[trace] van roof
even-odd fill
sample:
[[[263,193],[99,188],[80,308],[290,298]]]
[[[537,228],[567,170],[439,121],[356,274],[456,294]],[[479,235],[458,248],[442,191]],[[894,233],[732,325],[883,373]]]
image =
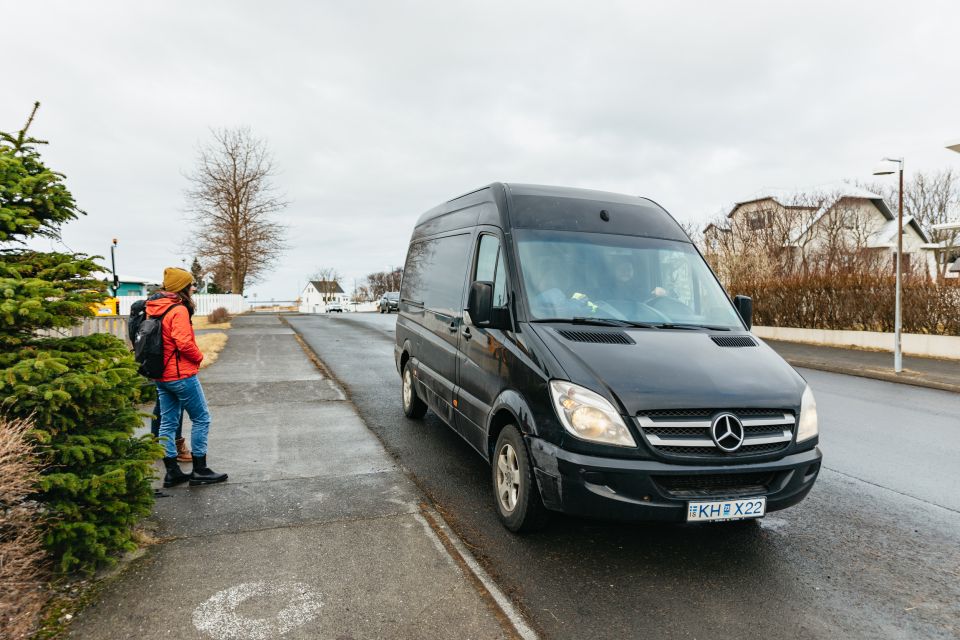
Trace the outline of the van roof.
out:
[[[503,219],[502,224],[517,228],[532,228],[648,236],[689,242],[689,238],[668,212],[655,202],[647,198],[619,193],[579,188],[517,183],[501,183],[497,182],[461,195],[427,211],[418,220],[415,226],[421,230],[415,236],[445,227],[470,226],[481,221],[476,215],[464,216],[466,208],[486,203],[509,201],[509,221]],[[601,210],[607,210],[607,220],[601,220]],[[586,203],[597,203],[599,207]],[[450,215],[443,221],[438,219]]]

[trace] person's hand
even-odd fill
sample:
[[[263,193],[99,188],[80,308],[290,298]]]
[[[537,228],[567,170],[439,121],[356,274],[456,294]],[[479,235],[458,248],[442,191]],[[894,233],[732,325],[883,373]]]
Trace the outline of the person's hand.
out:
[[[668,295],[666,290],[663,288],[658,286],[651,292],[653,297],[663,297]]]
[[[579,303],[585,305],[589,309],[590,313],[596,313],[599,306],[590,301],[587,295],[579,292],[575,292],[571,297],[571,299]]]

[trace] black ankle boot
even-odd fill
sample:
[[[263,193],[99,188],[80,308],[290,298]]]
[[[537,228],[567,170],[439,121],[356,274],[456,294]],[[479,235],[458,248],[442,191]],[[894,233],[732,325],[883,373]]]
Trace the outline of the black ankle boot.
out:
[[[192,472],[189,476],[190,486],[194,486],[201,485],[218,483],[227,480],[228,475],[224,473],[217,473],[210,469],[206,465],[206,456],[197,456],[192,456],[193,464],[193,468]]]
[[[183,472],[180,467],[175,456],[173,457],[165,457],[163,460],[166,470],[166,474],[163,481],[163,487],[167,488],[178,485],[191,479],[191,475]]]

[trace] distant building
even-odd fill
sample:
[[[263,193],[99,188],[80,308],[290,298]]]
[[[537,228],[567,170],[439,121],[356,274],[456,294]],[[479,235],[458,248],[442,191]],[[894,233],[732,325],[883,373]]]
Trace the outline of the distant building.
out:
[[[118,274],[119,284],[116,296],[146,296],[152,291],[161,286],[162,282],[157,280],[126,275]],[[102,271],[93,275],[98,279],[105,281],[107,284],[107,294],[112,293],[113,289],[112,273]]]
[[[162,282],[156,280],[119,275],[120,281],[117,294],[119,296],[146,296],[151,291],[162,286]]]
[[[320,313],[325,312],[328,305],[333,304],[339,304],[345,308],[349,301],[349,297],[336,281],[309,281],[301,294],[299,308],[300,313]]]

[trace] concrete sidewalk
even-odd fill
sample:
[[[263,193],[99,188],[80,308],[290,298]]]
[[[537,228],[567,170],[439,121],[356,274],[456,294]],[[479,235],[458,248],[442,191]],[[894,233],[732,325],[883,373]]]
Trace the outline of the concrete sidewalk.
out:
[[[421,495],[364,425],[340,387],[316,368],[292,332],[275,314],[236,317],[227,345],[216,363],[200,375],[213,415],[208,460],[213,469],[230,473],[229,481],[221,485],[164,489],[170,497],[158,498],[154,519],[162,541],[106,586],[97,603],[78,615],[70,635],[82,639],[176,638],[180,639],[251,640],[315,638],[505,638],[534,636],[435,513],[422,504]]]
[[[893,353],[881,352],[768,340],[763,341],[794,366],[896,382],[960,393],[960,362],[956,361],[910,356],[903,356],[903,370],[899,375],[893,371]]]

